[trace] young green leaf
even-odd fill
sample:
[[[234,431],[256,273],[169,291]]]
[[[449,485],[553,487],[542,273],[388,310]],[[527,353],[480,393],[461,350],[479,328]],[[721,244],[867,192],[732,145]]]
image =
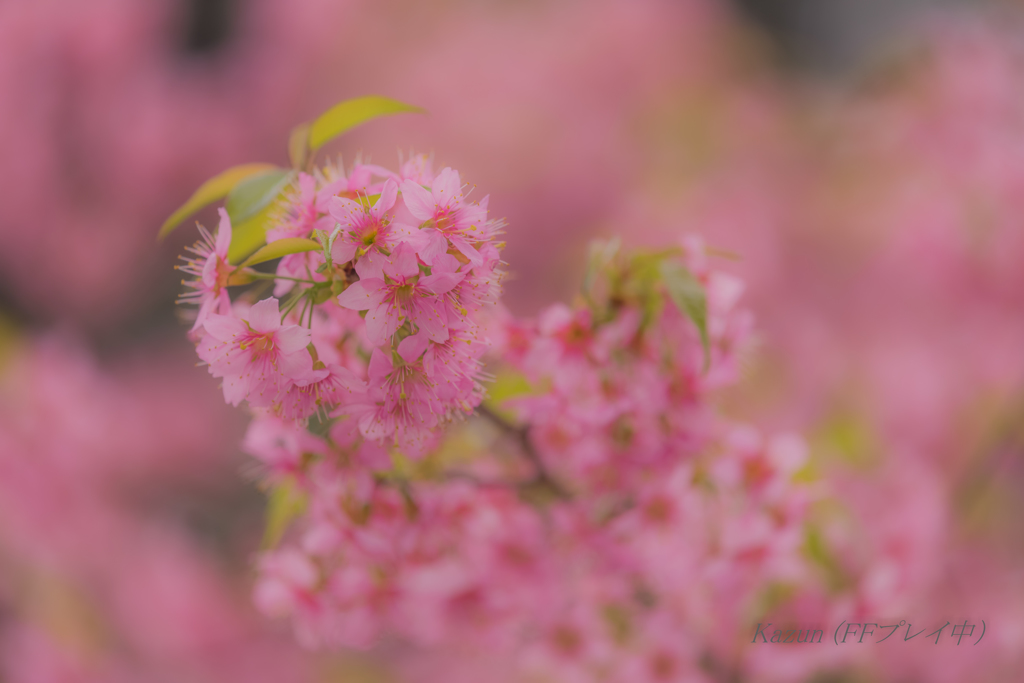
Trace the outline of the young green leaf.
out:
[[[268,205],[257,214],[242,222],[233,226],[232,242],[229,248],[228,256],[230,263],[238,263],[250,255],[266,243],[266,232],[269,225],[273,205]]]
[[[621,240],[618,236],[608,240],[595,240],[590,243],[588,250],[587,263],[584,277],[583,288],[584,292],[591,300],[595,299],[595,287],[604,270],[610,266],[618,254],[621,244]]]
[[[249,177],[275,168],[273,164],[259,163],[252,163],[233,167],[222,172],[199,187],[188,200],[163,223],[158,234],[158,239],[162,239],[171,232],[186,218],[211,203],[227,196],[238,183]]]
[[[270,550],[278,544],[292,521],[304,513],[307,505],[306,496],[295,485],[293,480],[289,478],[274,486],[269,495],[266,513],[266,523],[262,545],[264,550]]]
[[[492,410],[501,410],[496,407],[501,405],[506,400],[519,396],[530,394],[534,389],[524,374],[515,371],[506,369],[498,372],[488,388],[487,406]]]
[[[298,170],[303,168],[307,162],[310,150],[309,145],[310,125],[307,123],[303,123],[293,129],[290,135],[289,142],[289,156],[294,169]]]
[[[707,330],[707,309],[706,296],[703,286],[687,268],[677,261],[667,260],[659,264],[662,278],[670,297],[681,312],[688,316],[697,328],[700,336],[704,354],[704,371],[708,369],[710,362],[710,343]]]
[[[330,109],[312,123],[309,132],[309,150],[314,152],[331,140],[340,135],[363,123],[378,117],[406,112],[425,113],[423,109],[384,97],[376,96],[366,96],[341,102]]]
[[[225,207],[233,223],[241,223],[254,216],[273,201],[292,181],[294,177],[294,171],[274,167],[260,173],[253,175],[238,183],[230,192],[225,203]]]
[[[240,267],[247,267],[282,257],[290,254],[321,250],[321,245],[317,242],[312,240],[300,238],[284,238],[263,246],[242,263]]]

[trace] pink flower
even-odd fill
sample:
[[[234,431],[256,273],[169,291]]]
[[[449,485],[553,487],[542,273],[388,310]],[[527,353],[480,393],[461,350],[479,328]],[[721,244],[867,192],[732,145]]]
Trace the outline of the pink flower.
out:
[[[293,380],[306,378],[311,370],[312,360],[305,348],[309,344],[310,334],[308,330],[296,325],[282,326],[277,298],[270,298],[259,302],[250,309],[248,321],[226,315],[212,314],[207,317],[204,326],[206,332],[197,349],[200,358],[208,363],[211,375],[222,378],[225,400],[235,406],[246,398],[253,407],[267,407],[276,401],[281,394],[289,388]]]
[[[320,578],[317,568],[307,557],[298,551],[288,549],[272,554],[265,555],[260,561],[261,578],[254,591],[254,600],[259,609],[266,614],[273,616],[289,615],[310,608],[314,603],[313,592]]]
[[[387,213],[395,204],[398,189],[394,180],[388,179],[374,206],[368,208],[361,203],[342,197],[334,197],[330,205],[330,213],[342,230],[335,240],[331,251],[332,259],[340,265],[358,258],[367,277],[382,277],[381,266],[385,259],[383,249],[389,251],[394,248],[402,235],[398,226],[393,226]]]
[[[426,185],[430,183],[434,176],[432,169],[432,161],[430,157],[424,154],[420,154],[412,156],[402,164],[399,172],[399,176],[402,181],[409,180],[421,185]]]
[[[437,296],[447,293],[460,282],[464,275],[460,273],[445,272],[422,276],[415,253],[407,243],[401,243],[383,266],[383,278],[373,277],[359,280],[339,295],[338,301],[341,306],[355,310],[367,310],[366,321],[367,335],[371,343],[378,345],[386,343],[405,322],[409,321],[419,330],[424,330],[432,341],[444,342],[448,337],[446,308]]]
[[[426,264],[431,265],[436,257],[447,252],[450,243],[476,267],[485,261],[473,244],[491,238],[496,231],[497,225],[487,221],[487,197],[479,204],[469,204],[465,202],[458,172],[445,167],[435,179],[431,191],[410,180],[403,181],[401,188],[404,201],[411,214],[422,223],[418,238],[420,242],[418,252]]]
[[[332,190],[331,195],[340,195],[344,194],[350,196],[361,195],[369,195],[381,193],[383,185],[379,182],[373,182],[374,177],[385,178],[395,178],[396,174],[385,168],[371,164],[363,164],[356,162],[346,178],[343,169],[330,165],[326,167],[325,172],[328,178],[327,185]]]
[[[254,416],[248,427],[242,443],[242,449],[266,464],[274,475],[293,474],[301,469],[308,455],[321,455],[327,450],[325,442],[312,434],[304,426],[268,413],[261,413]]]
[[[316,229],[329,230],[334,223],[327,215],[329,203],[338,189],[332,184],[317,190],[317,179],[310,175],[300,172],[297,191],[293,191],[291,201],[286,202],[284,214],[278,217],[275,227],[268,229],[266,239],[271,242],[285,238],[306,237]]]
[[[180,296],[178,303],[199,304],[199,311],[191,332],[194,333],[201,328],[210,313],[227,313],[230,308],[230,299],[226,290],[228,279],[235,268],[228,263],[227,253],[232,239],[232,228],[230,220],[225,208],[219,209],[220,221],[217,233],[213,237],[204,227],[198,226],[203,239],[187,249],[198,258],[179,257],[187,263],[176,268],[195,277],[195,280],[183,280],[182,284],[192,289]]]
[[[373,351],[369,366],[368,392],[340,412],[357,417],[361,434],[370,440],[383,441],[390,438],[400,443],[415,446],[424,443],[429,431],[439,424],[439,418],[447,416],[448,408],[438,399],[433,383],[423,372],[422,365],[405,363],[396,366],[389,353],[378,348]]]
[[[279,409],[281,416],[290,419],[304,419],[319,411],[324,414],[343,402],[355,392],[364,393],[366,385],[348,369],[334,364],[326,366],[318,361],[308,375],[301,379],[297,379],[280,400]]]
[[[482,366],[480,358],[487,349],[487,344],[459,331],[453,331],[449,339],[441,343],[426,344],[417,340],[422,334],[407,338],[399,345],[398,352],[407,362],[419,359],[419,353],[423,354],[423,365],[425,373],[438,385],[438,395],[452,402],[463,403],[470,408],[478,406],[486,393],[480,381]],[[421,346],[425,347],[425,354]]]

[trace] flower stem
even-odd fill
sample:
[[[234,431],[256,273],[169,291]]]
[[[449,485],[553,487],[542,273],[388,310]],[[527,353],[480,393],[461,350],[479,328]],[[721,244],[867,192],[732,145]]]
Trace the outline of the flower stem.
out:
[[[277,280],[277,279],[310,284],[316,284],[315,280],[290,277],[286,276],[282,276],[272,273],[264,273],[256,271],[251,271],[245,274],[255,279],[270,280]]]

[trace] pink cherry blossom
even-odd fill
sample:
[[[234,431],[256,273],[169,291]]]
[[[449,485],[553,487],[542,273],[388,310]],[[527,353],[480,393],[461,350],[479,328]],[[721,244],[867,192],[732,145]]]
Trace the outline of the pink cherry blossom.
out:
[[[325,415],[335,407],[350,399],[354,395],[365,393],[365,383],[357,377],[351,370],[334,364],[327,366],[318,361],[304,377],[297,379],[279,400],[278,409],[282,416],[289,419],[303,419],[320,412]]]
[[[449,292],[463,277],[457,273],[446,272],[422,276],[415,252],[407,243],[401,243],[382,267],[382,277],[372,277],[360,280],[349,287],[337,298],[341,306],[355,310],[366,310],[367,335],[373,344],[387,343],[402,325],[409,321],[417,330],[424,330],[431,340],[441,342],[448,338],[448,316],[438,296]]]
[[[271,242],[284,238],[307,237],[317,229],[329,231],[334,221],[327,215],[329,205],[337,189],[329,185],[320,189],[317,188],[317,179],[307,173],[300,173],[296,188],[292,190],[292,198],[281,206],[282,215],[275,219],[275,225],[267,230],[267,241]]]
[[[332,260],[341,265],[358,258],[356,266],[365,259],[378,263],[383,262],[385,253],[389,253],[398,243],[400,236],[398,228],[392,224],[392,218],[386,214],[394,205],[397,198],[397,186],[394,180],[388,178],[375,204],[368,208],[358,201],[342,197],[335,197],[329,206],[330,213],[341,231],[334,241],[331,252]],[[379,267],[368,271],[363,267],[368,277],[380,277]]]
[[[310,332],[297,325],[282,326],[277,299],[269,298],[251,306],[248,321],[228,315],[210,314],[204,325],[205,333],[197,349],[201,359],[208,363],[211,375],[221,378],[225,401],[236,406],[243,400],[248,400],[251,406],[271,406],[290,386],[294,380],[306,378],[311,370],[312,361],[305,348],[309,342]]]
[[[428,436],[429,432],[448,416],[449,410],[437,394],[433,380],[428,377],[421,364],[395,363],[389,352],[374,348],[369,365],[368,391],[361,397],[356,398],[347,406],[342,408],[341,412],[356,417],[363,436],[375,440],[396,440],[408,444],[421,444]]]
[[[305,460],[310,455],[322,455],[326,453],[326,445],[309,432],[304,425],[289,418],[282,418],[268,411],[256,414],[248,427],[242,443],[242,449],[268,466],[274,476],[294,474],[301,470]]]
[[[421,185],[425,185],[429,186],[434,177],[432,169],[432,159],[428,155],[422,154],[411,155],[409,159],[402,163],[400,169],[398,176],[400,182],[408,180]]]
[[[344,195],[351,199],[382,193],[385,182],[375,181],[374,178],[396,179],[396,175],[391,171],[383,167],[372,164],[365,164],[357,161],[346,175],[343,168],[331,163],[326,164],[323,170],[324,185],[332,195]]]
[[[450,243],[475,266],[483,263],[483,258],[474,244],[491,239],[499,230],[498,224],[487,220],[487,197],[478,204],[467,203],[463,195],[461,182],[458,172],[446,167],[434,178],[430,191],[412,180],[405,180],[401,186],[404,202],[413,216],[422,223],[417,238],[421,245],[418,251],[426,264],[431,265],[436,257],[447,252]]]
[[[182,284],[192,289],[179,297],[179,303],[199,304],[199,308],[196,319],[191,331],[194,335],[201,328],[211,313],[226,314],[230,309],[230,300],[227,290],[228,279],[235,268],[228,263],[227,255],[232,236],[232,228],[230,219],[225,209],[221,208],[219,212],[220,216],[220,224],[215,236],[211,236],[201,225],[199,229],[203,239],[188,250],[194,254],[195,258],[180,257],[186,261],[186,265],[177,267],[182,271],[194,276],[193,280],[183,280]]]

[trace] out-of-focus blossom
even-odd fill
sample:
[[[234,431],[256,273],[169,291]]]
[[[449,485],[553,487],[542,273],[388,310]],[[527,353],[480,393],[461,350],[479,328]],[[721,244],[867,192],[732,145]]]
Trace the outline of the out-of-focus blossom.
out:
[[[154,681],[171,679],[236,680],[277,680],[284,676],[310,679],[309,659],[262,626],[248,608],[236,576],[172,516],[142,502],[133,492],[158,491],[176,481],[183,486],[200,470],[209,478],[237,476],[225,462],[233,432],[231,416],[209,400],[197,401],[206,394],[196,376],[185,382],[152,370],[143,377],[105,372],[77,346],[54,338],[22,339],[3,350],[0,389],[0,676],[15,683],[41,681]],[[151,353],[149,361],[175,359],[174,353]]]

